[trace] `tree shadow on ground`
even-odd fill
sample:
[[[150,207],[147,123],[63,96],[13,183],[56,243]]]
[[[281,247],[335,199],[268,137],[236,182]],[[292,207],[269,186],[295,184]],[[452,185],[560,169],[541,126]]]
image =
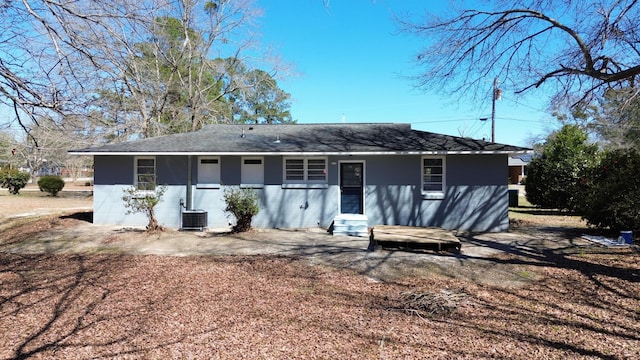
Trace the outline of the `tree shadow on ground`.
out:
[[[63,219],[73,219],[90,223],[93,223],[93,218],[94,214],[93,211],[88,211],[84,212],[77,212],[70,214],[64,215],[59,218]]]
[[[548,272],[543,279],[521,288],[478,286],[464,282],[479,305],[462,316],[426,319],[428,326],[419,326],[386,310],[364,313],[376,304],[386,304],[386,294],[412,288],[412,283],[424,287],[450,284],[410,279],[393,287],[375,282],[359,291],[354,284],[364,282],[359,278],[341,284],[348,272],[331,278],[323,267],[308,267],[302,261],[290,269],[283,266],[295,262],[294,256],[252,256],[196,257],[177,262],[167,257],[140,257],[77,255],[64,256],[0,254],[0,314],[7,325],[17,317],[38,314],[33,323],[17,322],[10,326],[20,329],[6,339],[14,339],[1,358],[21,359],[90,350],[86,357],[156,357],[154,351],[183,349],[203,338],[216,338],[216,345],[245,346],[244,351],[252,351],[244,342],[223,342],[221,331],[240,321],[246,323],[291,324],[300,319],[300,329],[314,328],[319,335],[330,334],[351,339],[369,339],[363,346],[380,344],[383,340],[403,350],[427,351],[435,346],[432,338],[445,342],[438,330],[456,331],[463,345],[488,336],[496,347],[462,346],[446,349],[473,358],[497,357],[496,352],[512,346],[523,346],[540,351],[539,357],[566,352],[567,357],[579,356],[613,359],[636,353],[633,347],[640,341],[638,321],[620,323],[615,320],[637,318],[640,313],[638,251],[631,249],[618,253],[581,245],[568,239],[559,246],[552,248],[535,248],[536,236],[563,234],[540,231],[525,241],[509,243],[488,240],[479,234],[469,234],[463,239],[502,251],[509,256],[478,256],[474,258],[501,264],[527,264]],[[225,323],[196,326],[191,323],[159,339],[150,329],[171,323],[156,320],[171,320],[178,310],[191,311],[196,318],[201,308],[226,303],[218,319]],[[269,292],[274,285],[283,287],[295,283],[293,294],[300,297],[301,313],[292,312],[292,317],[277,316],[288,312],[274,307],[259,307],[264,299],[283,295],[278,292]],[[300,251],[309,254],[345,254],[345,265],[357,255],[367,256],[366,246],[349,246],[345,244],[302,244]],[[308,314],[309,309],[327,304],[344,308],[343,314],[365,314],[348,319],[318,311]],[[391,260],[394,252],[383,252],[379,258],[370,258],[361,273],[366,274]],[[156,265],[141,278],[130,278],[140,270],[135,267],[141,259]],[[203,306],[199,301],[189,302],[194,289],[205,288],[201,299],[215,299]],[[384,333],[372,330],[378,317],[385,322],[385,328],[395,326],[394,332]],[[234,286],[214,286],[222,276],[234,281]],[[206,284],[193,284],[208,272],[214,274]],[[251,291],[234,294],[234,288],[248,283]],[[591,255],[599,253],[615,258],[611,263]],[[628,350],[611,351],[607,345],[626,346]],[[127,299],[136,299],[125,306],[111,308]],[[87,334],[102,334],[88,342]],[[176,306],[175,298],[185,302],[185,306]],[[599,339],[595,347],[585,339]],[[426,328],[436,328],[436,333],[422,332]],[[441,254],[462,259],[463,255]],[[238,265],[233,267],[218,266],[226,263]],[[374,293],[370,290],[383,287],[383,291]],[[164,281],[152,281],[159,275]],[[199,269],[190,276],[193,266]]]
[[[110,294],[112,290],[98,285],[97,282],[104,277],[114,263],[115,257],[89,257],[82,255],[75,255],[63,257],[45,254],[39,255],[25,255],[5,254],[0,256],[0,273],[17,277],[20,281],[5,283],[6,287],[0,297],[0,308],[3,316],[16,316],[28,313],[37,313],[39,320],[30,327],[25,327],[20,341],[12,345],[12,359],[27,359],[57,348],[80,347],[83,345],[68,340],[83,333],[99,327],[103,319],[96,315],[96,310]],[[125,338],[108,339],[103,345],[125,342]],[[49,311],[41,311],[43,307]]]
[[[473,259],[490,261],[499,264],[529,265],[541,267],[551,267],[575,270],[589,277],[600,275],[636,283],[640,282],[640,267],[638,266],[640,258],[640,252],[637,246],[629,247],[623,250],[619,249],[610,249],[593,245],[587,245],[582,241],[578,241],[576,234],[578,233],[578,229],[564,229],[561,233],[557,229],[545,228],[541,228],[528,240],[518,241],[507,243],[483,238],[480,234],[469,234],[461,237],[465,243],[490,249],[494,249],[511,256],[478,257],[461,254],[460,257],[469,260]],[[590,261],[584,254],[599,254],[604,255],[608,254],[629,260],[625,263],[629,266],[601,264]],[[536,243],[544,234],[564,240],[555,242],[556,246],[552,248]],[[640,299],[640,293],[635,297]]]

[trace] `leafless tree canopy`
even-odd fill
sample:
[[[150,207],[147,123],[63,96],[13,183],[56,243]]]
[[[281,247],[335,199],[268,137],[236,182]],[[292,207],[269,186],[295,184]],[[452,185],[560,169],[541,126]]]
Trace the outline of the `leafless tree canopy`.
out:
[[[257,87],[248,81],[245,73],[239,74],[235,70],[242,65],[248,73],[257,66],[267,67],[270,75],[275,76],[277,66],[267,62],[268,56],[255,47],[257,35],[255,20],[261,14],[249,0],[0,0],[0,96],[0,106],[13,110],[13,119],[31,136],[41,119],[52,120],[70,133],[107,132],[138,134],[142,136],[155,136],[177,126],[173,123],[180,121],[180,132],[198,129],[207,121],[228,121],[229,117],[220,106],[220,99],[231,92]]]
[[[417,77],[419,87],[442,90],[446,92],[470,95],[485,94],[490,80],[496,77],[517,93],[523,93],[542,86],[554,90],[558,97],[573,96],[583,100],[602,95],[609,88],[634,87],[640,71],[640,9],[636,0],[605,0],[583,1],[561,0],[522,0],[518,1],[498,1],[474,2],[475,8],[465,8],[467,2],[455,2],[458,8],[446,16],[429,15],[423,18],[403,18],[400,23],[403,30],[414,33],[425,39],[427,45],[416,57],[422,71]]]
[[[0,0],[0,132],[20,127],[26,135],[23,140],[12,134],[7,141],[0,142],[0,160],[37,171],[41,164],[30,159],[47,159],[48,164],[67,164],[66,151],[107,142],[196,130],[208,123],[232,122],[238,119],[238,113],[251,106],[247,99],[268,95],[277,89],[275,80],[287,73],[286,68],[258,45],[257,19],[262,13],[251,0]],[[288,98],[285,92],[280,103],[286,108]]]
[[[100,54],[94,50],[94,44],[91,40],[92,34],[106,31],[113,22],[136,22],[140,20],[137,15],[142,13],[143,2],[122,3],[118,1],[68,1],[23,0],[19,1],[3,1],[0,6],[0,15],[3,20],[0,26],[0,103],[14,109],[17,120],[25,129],[30,126],[30,121],[37,122],[39,116],[53,112],[62,114],[75,111],[86,99],[87,88],[99,72],[106,66]],[[81,71],[87,69],[90,64],[91,72]]]

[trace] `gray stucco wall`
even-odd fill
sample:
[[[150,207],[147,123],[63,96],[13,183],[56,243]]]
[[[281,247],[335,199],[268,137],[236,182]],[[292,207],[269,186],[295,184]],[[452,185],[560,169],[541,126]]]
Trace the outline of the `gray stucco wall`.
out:
[[[252,224],[257,227],[302,228],[319,226],[326,229],[338,213],[340,192],[338,181],[338,170],[340,161],[362,161],[365,165],[365,210],[370,226],[381,224],[423,226],[437,226],[445,228],[478,231],[504,231],[508,230],[507,155],[451,155],[446,157],[446,196],[442,199],[424,199],[421,190],[421,156],[391,156],[328,156],[328,185],[322,188],[283,188],[281,184],[283,175],[282,168],[283,161],[281,156],[264,157],[265,171],[265,187],[255,190],[259,193],[261,210]],[[94,219],[95,224],[113,224],[131,226],[145,226],[146,218],[142,214],[127,215],[122,200],[122,190],[133,185],[133,156],[95,156]],[[157,210],[158,217],[163,226],[180,228],[180,200],[186,198],[187,156],[157,156],[158,182],[169,186]],[[219,188],[200,189],[193,185],[192,190],[193,208],[207,211],[209,228],[227,227],[232,220],[224,212],[223,190]],[[240,184],[241,156],[226,156],[221,158],[221,183],[228,185]],[[193,159],[193,179],[197,178],[197,161]]]

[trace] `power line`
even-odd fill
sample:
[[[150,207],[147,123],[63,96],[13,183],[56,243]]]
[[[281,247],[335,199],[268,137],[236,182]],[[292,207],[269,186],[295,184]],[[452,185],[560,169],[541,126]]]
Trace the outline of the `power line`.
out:
[[[533,110],[537,112],[545,113],[548,111],[546,110],[540,109],[526,104],[522,102],[520,102],[508,97],[504,97],[504,95],[503,94],[503,99],[511,102],[519,107],[524,107]]]
[[[496,119],[504,120],[508,120],[524,122],[534,122],[541,123],[539,122],[546,123],[556,123],[557,121],[553,119],[547,119],[543,118],[537,119],[529,119],[514,117],[496,117]]]
[[[460,118],[460,119],[440,120],[419,121],[414,121],[410,123],[414,124],[418,124],[435,123],[439,123],[456,122],[473,120],[477,120],[479,119],[469,118]]]

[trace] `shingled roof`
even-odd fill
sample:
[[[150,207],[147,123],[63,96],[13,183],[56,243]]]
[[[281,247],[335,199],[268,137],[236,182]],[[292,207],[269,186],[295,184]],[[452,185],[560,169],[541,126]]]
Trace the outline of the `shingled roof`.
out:
[[[338,154],[410,154],[497,153],[514,154],[530,152],[530,149],[526,148],[416,130],[411,129],[410,124],[310,124],[276,125],[210,125],[196,132],[175,134],[70,151],[73,155],[119,155],[130,154],[134,155],[157,154],[235,154],[239,155],[256,154],[303,154],[308,155],[321,154],[325,155]]]

